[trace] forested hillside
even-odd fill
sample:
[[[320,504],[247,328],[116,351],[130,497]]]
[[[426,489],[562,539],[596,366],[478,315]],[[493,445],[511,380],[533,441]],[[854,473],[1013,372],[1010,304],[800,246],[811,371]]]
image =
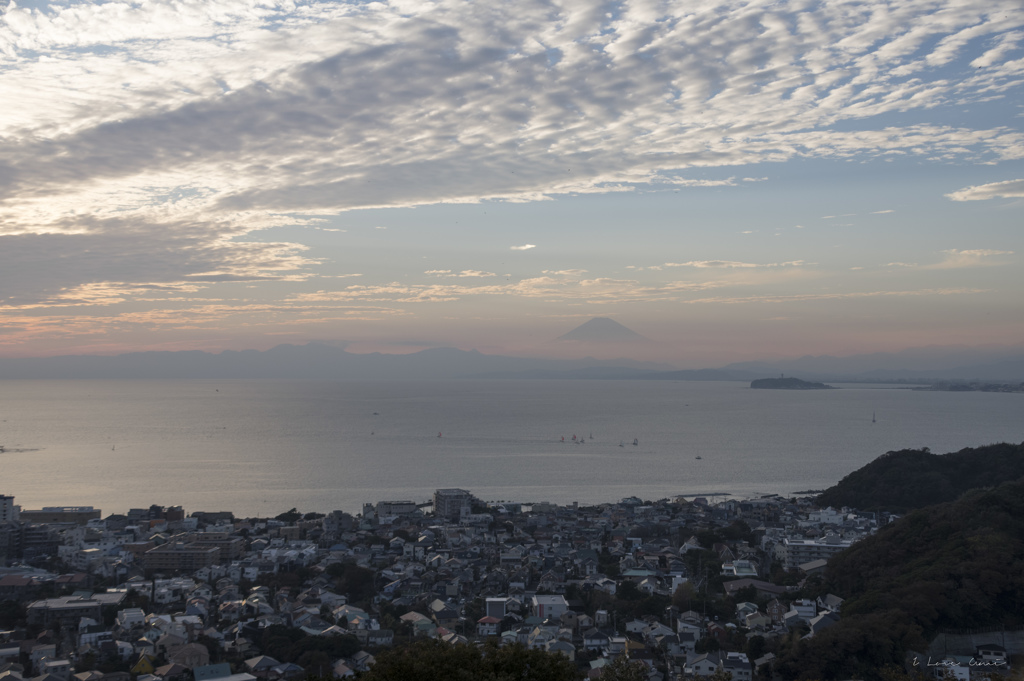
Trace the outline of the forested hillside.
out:
[[[906,650],[922,651],[941,628],[972,628],[1024,624],[1024,478],[995,488],[971,491],[956,501],[917,510],[832,558],[817,591],[844,596],[841,621],[835,626],[792,646],[784,658],[784,668],[787,678],[855,678],[876,679],[887,664],[901,664]]]
[[[900,513],[938,503],[952,501],[970,489],[995,486],[1024,476],[1024,444],[1001,443],[975,448],[967,448],[958,452],[941,455],[932,454],[926,449],[889,452],[843,478],[840,482],[820,495],[815,502],[820,505],[838,507],[847,506],[865,510],[881,510]]]

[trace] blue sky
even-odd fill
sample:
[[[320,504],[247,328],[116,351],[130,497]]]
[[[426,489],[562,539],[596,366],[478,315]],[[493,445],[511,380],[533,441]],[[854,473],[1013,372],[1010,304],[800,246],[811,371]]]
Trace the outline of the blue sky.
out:
[[[688,367],[763,357],[891,351],[927,345],[1018,345],[1024,338],[1021,226],[1024,222],[1024,9],[1015,1],[684,2],[539,0],[503,5],[446,0],[434,2],[11,2],[0,16],[0,99],[9,104],[0,110],[0,356],[190,349],[265,348],[283,342],[347,342],[356,351],[404,352],[430,346],[455,346],[509,354],[545,354],[544,343],[593,316],[612,317],[655,341],[648,355]]]

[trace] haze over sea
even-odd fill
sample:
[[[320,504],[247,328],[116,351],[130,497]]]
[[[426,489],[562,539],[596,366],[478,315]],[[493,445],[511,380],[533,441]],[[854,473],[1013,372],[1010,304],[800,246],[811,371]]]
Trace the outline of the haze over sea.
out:
[[[924,392],[864,385],[824,391],[751,390],[746,383],[718,382],[488,380],[405,382],[218,381],[0,381],[0,493],[12,495],[23,508],[89,504],[110,513],[156,504],[185,506],[186,512],[228,510],[240,515],[275,515],[295,506],[303,511],[359,510],[362,503],[388,499],[427,500],[438,487],[466,487],[482,499],[596,503],[636,495],[646,499],[716,493],[745,496],[826,488],[888,450],[927,447],[938,454],[1001,441],[1024,442],[1024,395],[971,392]]]

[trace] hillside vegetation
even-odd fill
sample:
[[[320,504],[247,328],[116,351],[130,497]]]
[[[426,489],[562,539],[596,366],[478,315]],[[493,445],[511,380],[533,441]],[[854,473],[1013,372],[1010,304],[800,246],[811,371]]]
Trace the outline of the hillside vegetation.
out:
[[[995,488],[971,491],[958,500],[917,510],[832,558],[817,592],[838,594],[846,599],[839,624],[792,646],[784,658],[784,671],[788,678],[855,678],[876,679],[887,664],[901,664],[907,650],[922,651],[939,630],[1024,625],[1024,478]]]
[[[1003,443],[975,448],[967,448],[958,452],[941,455],[932,454],[926,449],[889,452],[843,478],[839,483],[823,492],[815,502],[820,505],[838,507],[847,506],[865,510],[883,510],[900,513],[938,503],[953,501],[968,490],[983,487],[992,487],[1024,476],[1024,445]]]

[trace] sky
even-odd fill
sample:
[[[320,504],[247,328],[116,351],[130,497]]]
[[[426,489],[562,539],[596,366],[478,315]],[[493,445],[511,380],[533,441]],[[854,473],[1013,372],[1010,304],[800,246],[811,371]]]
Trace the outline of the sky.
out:
[[[166,350],[264,349],[283,343],[326,342],[361,352],[407,352],[444,345],[495,354],[544,355],[555,338],[593,317],[610,317],[652,340],[655,358],[687,369],[758,358],[894,351],[932,345],[1012,346],[1024,343],[1024,8],[1019,0],[726,0],[286,2],[249,0],[8,1],[0,25],[0,357]]]

